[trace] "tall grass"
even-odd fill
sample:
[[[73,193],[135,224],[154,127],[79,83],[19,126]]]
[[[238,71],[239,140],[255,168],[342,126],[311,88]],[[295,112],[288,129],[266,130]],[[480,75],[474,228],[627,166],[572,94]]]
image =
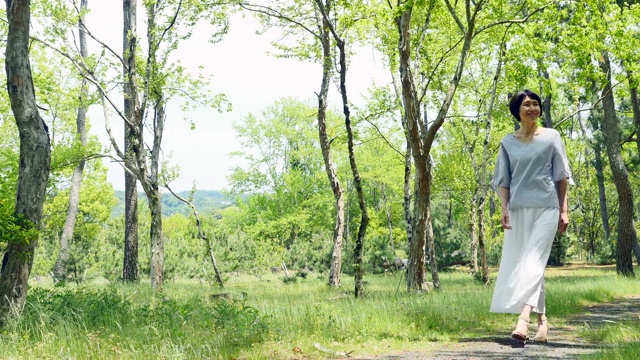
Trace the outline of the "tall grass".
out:
[[[584,359],[592,360],[601,359],[605,360],[614,359],[625,360],[640,359],[640,308],[633,317],[616,322],[612,322],[606,325],[596,328],[586,329],[581,332],[581,336],[591,342],[604,344],[601,352],[584,356]]]
[[[285,283],[280,276],[272,274],[259,278],[247,275],[230,278],[222,290],[191,281],[168,282],[163,293],[153,294],[148,283],[133,285],[119,284],[56,288],[49,286],[34,287],[30,290],[28,304],[22,317],[7,323],[0,331],[0,353],[4,358],[27,359],[43,358],[106,359],[231,359],[271,359],[303,357],[318,358],[330,355],[316,347],[362,355],[436,347],[446,342],[498,333],[508,334],[515,321],[514,316],[488,313],[493,288],[481,285],[464,272],[441,273],[442,289],[426,293],[408,293],[401,274],[368,276],[364,296],[356,300],[353,296],[353,280],[344,276],[342,288],[336,289],[326,286],[326,275],[314,274],[298,281]],[[546,284],[548,316],[556,322],[581,311],[585,306],[640,292],[637,280],[619,278],[611,268],[585,268],[549,270]]]

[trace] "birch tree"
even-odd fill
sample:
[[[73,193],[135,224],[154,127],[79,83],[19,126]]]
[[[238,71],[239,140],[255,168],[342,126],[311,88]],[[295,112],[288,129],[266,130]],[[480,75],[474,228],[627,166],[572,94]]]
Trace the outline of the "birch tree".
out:
[[[188,73],[184,67],[172,57],[179,48],[179,44],[190,37],[196,25],[206,18],[213,27],[210,39],[217,42],[226,32],[228,27],[225,7],[216,1],[200,0],[161,0],[144,2],[147,29],[145,46],[139,43],[136,20],[137,0],[123,0],[124,23],[123,28],[123,49],[121,53],[97,37],[86,27],[87,35],[100,47],[100,53],[87,59],[69,51],[73,48],[62,39],[54,39],[60,43],[46,44],[71,61],[82,75],[94,85],[102,96],[106,127],[115,159],[120,162],[131,180],[127,185],[130,190],[126,195],[129,211],[126,216],[127,225],[123,277],[128,280],[137,280],[137,242],[134,237],[137,232],[136,224],[137,212],[135,183],[139,181],[147,196],[152,219],[150,233],[151,279],[153,288],[160,290],[163,284],[163,248],[160,188],[175,177],[174,171],[162,171],[165,163],[161,157],[162,138],[167,115],[166,106],[172,101],[180,103],[180,108],[187,111],[197,107],[209,107],[222,111],[229,108],[225,96],[213,94],[208,88],[210,81],[203,76]],[[122,82],[113,82],[103,73],[95,70],[97,59],[108,58],[103,62],[122,67]],[[125,144],[121,147],[113,134],[110,117],[112,112],[124,123]],[[124,109],[117,105],[116,97],[124,95]],[[151,141],[145,140],[150,135]]]
[[[297,0],[295,1],[273,2],[268,6],[245,2],[241,2],[242,7],[260,15],[266,27],[276,26],[281,28],[285,34],[295,34],[301,36],[302,40],[297,45],[274,44],[283,54],[304,60],[311,60],[320,63],[322,76],[320,91],[316,94],[318,102],[318,111],[317,115],[318,135],[327,175],[334,197],[335,218],[333,236],[333,247],[328,282],[330,286],[341,286],[343,243],[345,232],[345,191],[337,174],[336,168],[331,151],[331,144],[332,140],[327,134],[327,101],[331,79],[333,74],[333,58],[335,54],[331,37],[329,19],[325,18],[316,6],[315,0]],[[325,9],[332,9],[333,0],[326,0],[322,3]]]
[[[60,242],[60,246],[57,259],[54,268],[54,277],[59,281],[65,281],[67,272],[67,263],[70,257],[70,242],[73,236],[79,207],[80,197],[80,191],[85,164],[86,160],[82,156],[73,171],[69,193],[69,199],[66,217]],[[87,143],[86,120],[86,115],[88,107],[87,99],[88,95],[88,82],[84,77],[81,81],[80,104],[77,111],[76,126],[76,137],[81,148],[85,147]],[[78,38],[80,50],[80,56],[84,57],[88,56],[87,41],[84,29],[84,15],[87,9],[88,0],[81,0],[80,7],[80,20],[78,23]]]

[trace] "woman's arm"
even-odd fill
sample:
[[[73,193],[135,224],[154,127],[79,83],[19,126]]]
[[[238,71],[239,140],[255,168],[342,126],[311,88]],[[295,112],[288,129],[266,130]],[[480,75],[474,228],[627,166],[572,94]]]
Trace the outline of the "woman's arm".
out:
[[[560,208],[560,214],[558,227],[558,231],[561,233],[565,232],[567,228],[569,222],[568,213],[567,186],[567,180],[566,178],[557,182],[556,181],[556,186],[557,192]]]
[[[509,213],[508,211],[510,195],[510,189],[505,187],[499,186],[499,193],[501,202],[502,214],[501,222],[503,229],[511,229],[509,222]]]

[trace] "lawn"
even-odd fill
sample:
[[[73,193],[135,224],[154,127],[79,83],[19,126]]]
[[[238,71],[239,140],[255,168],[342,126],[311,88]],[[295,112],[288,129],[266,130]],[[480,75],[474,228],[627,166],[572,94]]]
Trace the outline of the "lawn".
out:
[[[36,358],[105,359],[278,359],[332,357],[331,351],[362,356],[433,348],[464,338],[503,333],[507,336],[514,323],[514,316],[488,313],[493,286],[484,287],[463,270],[441,273],[441,289],[425,293],[408,293],[402,274],[366,275],[365,295],[357,300],[353,296],[353,278],[344,275],[339,289],[326,286],[327,274],[313,274],[285,282],[283,274],[229,276],[223,290],[192,280],[168,281],[162,293],[152,293],[148,282],[129,284],[99,282],[77,286],[54,287],[49,284],[32,284],[23,316],[6,324],[0,331],[0,352],[5,358],[26,359]],[[640,293],[639,280],[617,277],[613,267],[573,266],[548,269],[546,284],[548,317],[559,323],[582,310],[585,306]],[[627,324],[627,329],[617,326],[584,334],[593,340],[612,344],[614,350],[627,351],[637,340],[638,328]]]

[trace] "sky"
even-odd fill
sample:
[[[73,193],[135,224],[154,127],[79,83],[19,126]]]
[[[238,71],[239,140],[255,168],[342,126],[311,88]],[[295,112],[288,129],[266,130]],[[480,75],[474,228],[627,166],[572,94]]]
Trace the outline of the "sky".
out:
[[[222,190],[230,187],[227,178],[232,167],[242,165],[241,159],[229,156],[229,152],[242,150],[231,125],[250,113],[258,114],[277,99],[283,97],[294,97],[304,101],[317,101],[315,93],[319,91],[321,78],[321,66],[313,63],[303,63],[296,60],[276,58],[268,53],[273,50],[271,43],[279,38],[279,34],[272,31],[264,35],[257,35],[260,24],[250,16],[236,14],[231,17],[230,29],[221,42],[214,44],[208,43],[209,29],[200,25],[192,38],[180,45],[177,56],[185,67],[196,73],[199,66],[203,66],[205,74],[213,75],[213,92],[225,94],[234,108],[231,112],[220,113],[211,109],[199,109],[188,115],[174,109],[178,106],[170,106],[162,146],[164,155],[171,157],[170,163],[179,166],[180,176],[169,185],[174,191],[190,190],[194,185],[201,190]],[[385,84],[390,82],[390,76],[379,54],[370,48],[360,48],[357,53],[348,72],[347,83],[350,100],[357,103],[372,83]],[[86,19],[87,26],[92,33],[116,51],[122,51],[122,2],[94,0],[89,2],[90,11]],[[97,136],[103,144],[108,144],[102,108],[95,106],[88,111],[92,126],[91,133]],[[116,190],[124,190],[124,176],[122,168],[117,164],[108,160],[103,160],[109,169],[108,178]],[[122,122],[112,115],[111,120],[116,140],[122,141]],[[329,106],[340,107],[340,99],[336,86],[330,88]],[[97,45],[89,41],[89,52],[99,51]],[[195,130],[191,129],[184,117],[189,117],[195,124]],[[145,15],[139,4],[138,17]],[[138,24],[139,30],[144,24],[140,18]],[[142,42],[146,38],[141,34],[139,38]]]

